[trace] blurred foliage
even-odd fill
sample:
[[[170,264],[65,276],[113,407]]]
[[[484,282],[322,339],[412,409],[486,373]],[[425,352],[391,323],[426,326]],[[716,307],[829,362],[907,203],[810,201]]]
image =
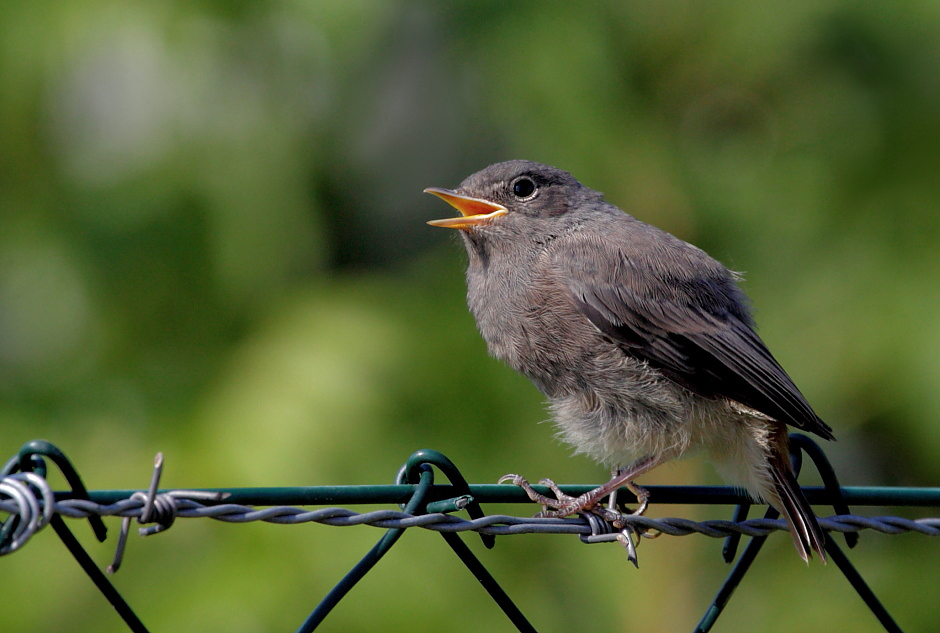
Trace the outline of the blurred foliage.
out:
[[[387,483],[412,451],[426,446],[446,452],[473,482],[494,481],[507,470],[567,482],[601,481],[606,474],[553,439],[539,395],[526,381],[488,357],[463,303],[462,249],[454,235],[423,225],[448,210],[420,192],[426,185],[451,186],[492,161],[523,157],[561,166],[629,212],[699,245],[746,276],[763,336],[841,441],[827,448],[846,483],[931,485],[940,478],[940,4],[933,2],[459,2],[171,2],[5,0],[0,6],[0,451],[9,456],[28,439],[48,438],[70,454],[91,489],[144,487],[155,451],[167,453],[166,487]],[[131,542],[117,584],[153,631],[291,631],[380,534],[371,528],[236,526],[180,520],[168,534]],[[509,537],[481,556],[541,632],[582,628],[670,631],[692,629],[723,576],[718,541],[695,537],[645,542],[637,572],[615,546],[582,546],[575,538]],[[324,631],[509,630],[508,623],[434,534],[410,533],[326,621]],[[880,629],[832,565],[804,567],[782,536],[773,540],[718,624],[720,630],[876,631]],[[49,531],[3,561],[4,631],[121,631],[122,625]],[[920,586],[940,565],[936,544],[922,538],[866,535],[853,559],[904,627],[927,631],[940,619],[940,603]],[[650,474],[650,483],[702,483],[716,480],[702,460],[691,459]],[[74,526],[103,565],[113,551]],[[704,517],[704,510],[667,507],[652,512]]]

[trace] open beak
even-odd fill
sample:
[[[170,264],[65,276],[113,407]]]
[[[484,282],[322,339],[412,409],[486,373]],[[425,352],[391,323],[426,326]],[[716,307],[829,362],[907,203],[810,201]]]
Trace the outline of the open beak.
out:
[[[427,188],[423,192],[432,194],[444,200],[458,210],[463,216],[459,217],[429,221],[428,224],[439,227],[465,229],[483,224],[496,217],[507,214],[508,210],[503,206],[492,202],[459,194],[452,190],[437,188]]]

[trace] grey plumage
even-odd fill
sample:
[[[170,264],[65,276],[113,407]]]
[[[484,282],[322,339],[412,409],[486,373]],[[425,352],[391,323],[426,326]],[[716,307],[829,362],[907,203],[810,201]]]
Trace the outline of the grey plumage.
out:
[[[528,161],[512,161],[493,165],[467,178],[456,191],[430,190],[460,209],[466,217],[431,223],[460,229],[469,255],[467,275],[468,303],[491,353],[528,377],[547,397],[561,437],[580,451],[603,463],[614,466],[653,456],[648,468],[696,449],[704,449],[728,478],[779,509],[789,521],[797,550],[805,560],[813,549],[824,558],[824,537],[794,478],[787,454],[786,424],[833,440],[832,431],[817,415],[756,334],[747,302],[734,274],[698,248],[622,212],[562,170]]]

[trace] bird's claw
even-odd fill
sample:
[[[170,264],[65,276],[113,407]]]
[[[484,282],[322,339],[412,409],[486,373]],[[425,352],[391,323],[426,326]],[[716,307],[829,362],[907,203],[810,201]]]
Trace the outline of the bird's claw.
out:
[[[620,512],[616,506],[616,493],[611,493],[611,503],[606,506],[600,502],[606,496],[598,493],[603,487],[588,492],[578,497],[574,497],[563,492],[555,482],[549,479],[542,479],[538,483],[549,488],[556,497],[552,498],[537,492],[525,477],[517,474],[507,474],[499,479],[497,483],[510,483],[523,489],[531,500],[541,505],[543,509],[534,516],[538,518],[561,518],[582,513],[594,514],[618,529],[617,540],[627,551],[628,560],[638,567],[636,547],[640,537],[647,536],[645,529],[629,525],[624,520],[626,516],[643,514],[647,509],[649,495],[648,491],[630,482],[626,484],[638,499],[639,505],[635,511],[627,513]],[[633,533],[637,535],[637,543],[632,537]]]
[[[516,474],[508,474],[501,477],[498,481],[499,484],[506,483],[510,483],[523,489],[531,500],[541,505],[545,508],[557,506],[558,500],[548,497],[537,492],[528,481],[527,479],[520,475]],[[551,481],[551,489],[557,494],[568,497],[557,490],[557,486]],[[539,483],[546,486],[546,480],[542,479]],[[541,512],[536,516],[542,516]],[[543,509],[543,512],[547,511]]]

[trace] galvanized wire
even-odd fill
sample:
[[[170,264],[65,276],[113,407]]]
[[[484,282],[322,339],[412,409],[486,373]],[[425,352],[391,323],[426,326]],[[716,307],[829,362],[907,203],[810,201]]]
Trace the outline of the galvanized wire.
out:
[[[8,501],[0,505],[3,510],[18,517],[19,521],[11,525],[10,539],[0,545],[0,555],[8,554],[20,548],[36,533],[49,523],[54,513],[53,493],[45,479],[34,473],[15,473],[0,480],[0,495],[8,497]]]
[[[229,523],[264,522],[278,524],[316,523],[333,526],[366,525],[383,529],[418,527],[434,531],[451,533],[470,531],[501,536],[534,533],[592,535],[591,525],[583,518],[564,519],[521,517],[501,514],[469,519],[443,513],[415,515],[389,509],[360,513],[345,508],[331,507],[309,510],[288,506],[260,508],[238,504],[207,505],[193,499],[191,495],[205,496],[205,491],[171,491],[157,495],[157,505],[175,507],[176,518],[210,518]],[[715,538],[723,538],[735,533],[751,536],[764,536],[774,531],[788,529],[784,520],[754,519],[738,522],[726,520],[708,520],[698,522],[682,518],[656,518],[625,514],[624,523],[632,528],[675,536],[698,534]],[[870,530],[891,535],[912,532],[928,536],[940,536],[940,518],[909,519],[895,516],[866,517],[852,514],[818,519],[824,530],[846,533]],[[81,519],[93,516],[115,516],[140,519],[145,513],[146,501],[141,494],[112,504],[100,504],[86,500],[71,499],[55,502],[53,510],[65,517]],[[19,514],[23,504],[7,499],[0,502],[0,510],[12,514]]]

